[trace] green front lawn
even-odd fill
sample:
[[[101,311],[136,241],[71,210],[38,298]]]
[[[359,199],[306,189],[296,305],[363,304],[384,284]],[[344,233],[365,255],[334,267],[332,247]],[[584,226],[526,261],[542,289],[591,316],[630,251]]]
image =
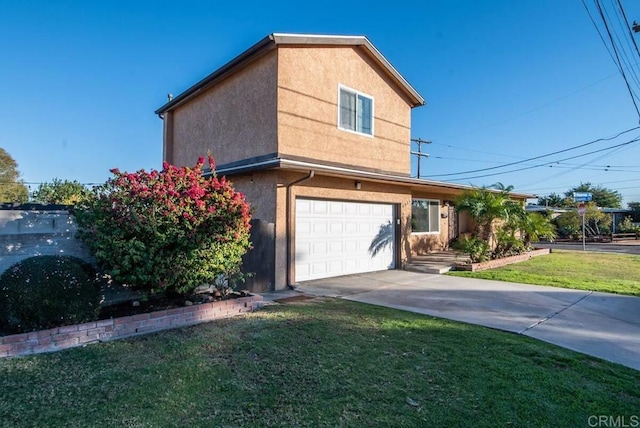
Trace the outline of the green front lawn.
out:
[[[553,286],[567,288],[640,296],[640,256],[574,251],[555,251],[549,255],[536,257],[528,261],[480,272],[450,272],[449,275],[522,283]]]
[[[590,415],[614,415],[629,418],[640,411],[639,372],[522,336],[431,317],[334,299],[316,300],[273,306],[247,316],[51,354],[0,360],[0,426],[94,426],[98,427],[149,426],[256,427],[310,426],[415,427],[495,427],[588,426]]]

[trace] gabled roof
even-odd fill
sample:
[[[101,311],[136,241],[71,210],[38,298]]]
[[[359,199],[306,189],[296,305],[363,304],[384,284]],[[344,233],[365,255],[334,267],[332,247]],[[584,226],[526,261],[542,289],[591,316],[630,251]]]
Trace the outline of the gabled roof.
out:
[[[179,95],[175,97],[157,110],[155,114],[161,114],[174,108],[196,96],[257,58],[280,45],[349,46],[360,46],[368,56],[377,63],[380,67],[398,86],[411,102],[412,107],[420,106],[425,104],[425,100],[391,64],[365,36],[322,35],[273,33],[269,35]]]

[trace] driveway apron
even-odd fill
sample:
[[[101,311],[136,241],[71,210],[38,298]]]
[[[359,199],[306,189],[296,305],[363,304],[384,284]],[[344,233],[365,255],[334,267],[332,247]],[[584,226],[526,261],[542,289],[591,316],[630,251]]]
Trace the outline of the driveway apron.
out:
[[[301,284],[298,290],[306,294],[333,297],[409,311],[503,330],[525,335],[570,349],[640,370],[640,298],[577,290],[531,285],[392,270],[387,271],[310,281]]]

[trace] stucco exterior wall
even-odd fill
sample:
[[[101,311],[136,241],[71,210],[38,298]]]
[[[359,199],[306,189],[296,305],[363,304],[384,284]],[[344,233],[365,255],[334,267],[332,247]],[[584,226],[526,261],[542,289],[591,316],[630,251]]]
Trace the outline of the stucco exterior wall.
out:
[[[165,125],[165,160],[172,159],[173,163],[179,166],[195,164],[199,156],[206,156],[208,151],[212,152],[218,165],[276,152],[277,148],[277,57],[276,50],[272,50],[192,100],[176,108],[173,112],[171,122]]]
[[[280,46],[278,50],[278,136],[280,153],[401,174],[410,174],[410,104],[391,81],[380,70],[378,66],[357,47],[294,47]],[[374,136],[370,137],[338,129],[338,111],[339,83],[374,98]]]
[[[261,171],[250,174],[234,176],[229,178],[236,190],[242,192],[245,196],[246,201],[249,202],[253,216],[253,218],[262,220],[271,223],[275,223],[276,219],[276,185],[278,175],[276,171]]]
[[[437,200],[440,202],[439,233],[411,233],[410,242],[411,254],[423,255],[433,251],[439,251],[448,248],[449,240],[449,220],[448,216],[443,218],[442,214],[445,213],[448,215],[448,207],[444,202],[452,199],[452,195],[442,193],[419,191],[413,191],[413,198]]]
[[[475,226],[475,224],[468,213],[464,212],[460,212],[462,213],[459,213],[459,232],[462,236],[462,234],[467,234],[472,232]]]

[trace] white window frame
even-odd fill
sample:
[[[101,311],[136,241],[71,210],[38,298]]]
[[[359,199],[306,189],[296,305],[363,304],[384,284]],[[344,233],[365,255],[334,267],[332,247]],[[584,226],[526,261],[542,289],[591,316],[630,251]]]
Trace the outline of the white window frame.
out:
[[[437,230],[423,231],[413,231],[413,225],[411,233],[414,235],[427,235],[440,234],[441,203],[440,200],[435,199],[423,198],[412,198],[411,208],[412,210],[411,216],[412,226],[413,224],[413,205],[414,201],[422,201],[427,202],[430,208],[434,202],[437,207],[437,213],[436,220]],[[431,212],[429,212],[429,217],[431,221]],[[430,229],[432,229],[432,226],[430,222]]]
[[[368,137],[373,138],[375,134],[375,101],[373,96],[367,94],[346,86],[338,83],[338,102],[337,121],[338,129],[344,131],[353,133],[359,135]],[[357,97],[363,97],[369,99],[371,102],[371,134],[363,132],[357,131],[358,126],[357,121],[354,130],[347,128],[341,126],[341,92],[343,91],[349,92],[356,95],[356,108],[357,110]],[[356,110],[356,120],[358,115]]]

